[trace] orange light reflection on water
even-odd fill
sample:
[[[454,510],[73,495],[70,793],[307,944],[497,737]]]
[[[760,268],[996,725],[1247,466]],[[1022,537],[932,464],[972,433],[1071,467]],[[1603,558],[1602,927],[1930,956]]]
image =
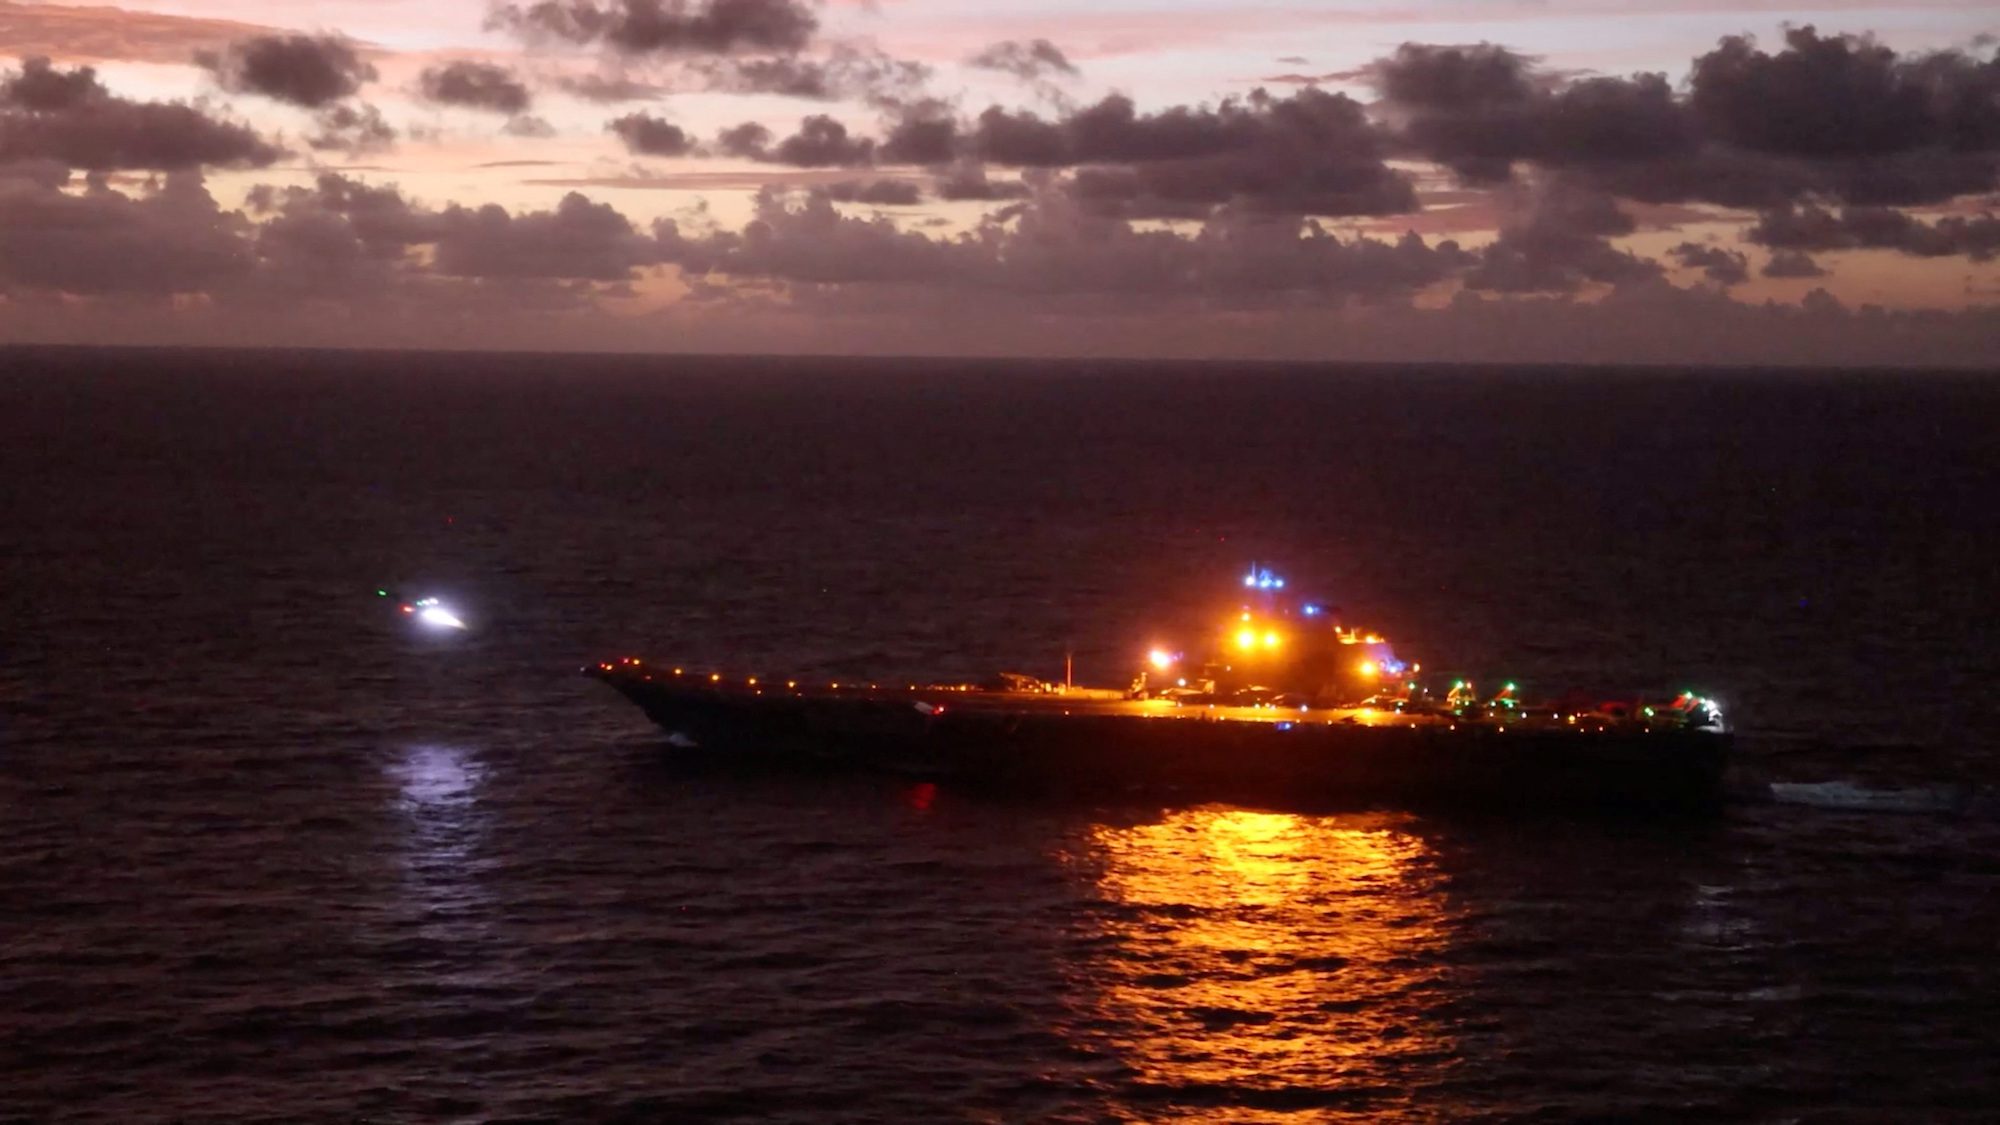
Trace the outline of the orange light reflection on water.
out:
[[[1086,1046],[1122,1059],[1134,1080],[1160,1094],[1157,1119],[1261,1120],[1266,1113],[1295,1120],[1300,1109],[1370,1116],[1411,1109],[1410,1094],[1449,1065],[1456,1045],[1430,1013],[1441,1000],[1448,925],[1439,875],[1427,844],[1393,818],[1314,816],[1209,808],[1175,812],[1155,824],[1094,827],[1086,861],[1097,866],[1105,933],[1095,947],[1108,953],[1084,968]]]

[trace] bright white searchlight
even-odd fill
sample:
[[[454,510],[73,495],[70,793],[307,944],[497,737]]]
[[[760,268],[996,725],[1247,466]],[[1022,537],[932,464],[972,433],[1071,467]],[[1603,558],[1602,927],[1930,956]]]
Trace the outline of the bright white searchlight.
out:
[[[441,604],[438,598],[426,597],[403,607],[406,613],[413,613],[419,621],[432,628],[445,629],[467,629],[466,623],[452,611]]]

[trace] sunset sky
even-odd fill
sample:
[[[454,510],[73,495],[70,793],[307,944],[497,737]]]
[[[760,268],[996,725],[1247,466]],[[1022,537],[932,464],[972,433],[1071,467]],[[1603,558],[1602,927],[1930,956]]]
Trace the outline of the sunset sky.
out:
[[[0,341],[685,351],[1678,362],[2000,364],[2000,17],[1990,2],[1711,3],[1706,0],[1314,0],[1310,3],[1130,0],[1084,5],[1043,0],[548,0],[538,3],[245,0],[135,0],[121,7],[0,1]]]

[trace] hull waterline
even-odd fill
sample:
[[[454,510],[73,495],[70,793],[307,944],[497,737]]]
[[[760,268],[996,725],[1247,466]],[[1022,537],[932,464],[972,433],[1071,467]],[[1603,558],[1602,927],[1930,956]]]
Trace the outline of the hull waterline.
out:
[[[1556,719],[1542,722],[1349,708],[1290,709],[1179,705],[1166,701],[982,691],[960,688],[802,691],[792,686],[718,683],[706,677],[657,674],[634,661],[585,669],[643,709],[681,751],[762,766],[873,771],[994,791],[1079,793],[1155,791],[1206,800],[1280,800],[1406,804],[1443,803],[1523,808],[1593,806],[1703,808],[1719,803],[1732,737],[1717,730]]]

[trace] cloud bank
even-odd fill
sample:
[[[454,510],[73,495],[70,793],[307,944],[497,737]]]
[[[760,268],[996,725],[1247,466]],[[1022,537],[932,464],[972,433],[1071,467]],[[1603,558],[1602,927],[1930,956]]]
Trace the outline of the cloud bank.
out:
[[[1978,266],[2000,254],[2000,54],[1992,46],[1902,54],[1869,37],[1793,29],[1772,47],[1730,36],[1693,60],[1686,79],[1568,73],[1498,44],[1405,44],[1361,68],[1202,102],[1149,106],[1118,92],[1077,99],[1056,86],[1081,79],[1068,54],[1046,39],[1008,39],[961,58],[963,68],[1020,78],[1032,105],[974,102],[940,87],[937,71],[858,42],[821,40],[818,9],[792,0],[548,0],[493,8],[492,25],[547,49],[561,66],[456,58],[411,60],[392,87],[354,42],[338,34],[242,33],[198,56],[212,83],[197,101],[145,100],[115,94],[96,71],[30,56],[0,75],[0,292],[14,324],[25,309],[137,308],[149,301],[252,317],[285,300],[469,315],[605,316],[630,304],[690,315],[959,323],[955,310],[991,309],[1020,323],[1103,317],[1121,324],[1248,317],[1298,333],[1311,317],[1352,330],[1361,315],[1400,325],[1440,316],[1469,324],[1511,308],[1552,324],[1588,308],[1668,320],[1707,317],[1748,332],[1807,323],[1832,335],[1933,323],[1837,306],[1823,291],[1796,317],[1736,300],[1745,294],[1806,293],[1811,280],[1892,256]],[[535,207],[422,203],[394,187],[337,175],[255,184],[213,175],[271,167],[285,154],[385,152],[399,135],[365,93],[504,116],[510,143],[532,146],[568,128],[581,102],[630,109],[592,112],[589,126],[630,170],[572,182],[686,182],[629,161],[735,160],[739,179],[771,181],[740,223],[689,211],[656,220],[574,192]],[[702,142],[665,103],[692,93],[848,102],[783,123],[745,119]],[[265,135],[210,96],[217,89],[249,106],[274,102],[310,127]],[[1659,226],[1716,224],[1661,239]],[[1418,231],[1473,231],[1461,242]],[[1321,88],[1336,80],[1374,100]]]
[[[528,5],[509,3],[495,6],[489,23],[533,42],[557,41],[580,45],[600,45],[623,54],[716,54],[747,50],[795,51],[805,47],[818,29],[818,19],[810,7],[792,0],[542,0]]]
[[[132,170],[180,170],[201,167],[258,167],[272,164],[282,151],[246,125],[184,102],[137,102],[110,94],[89,66],[63,72],[44,58],[28,58],[14,71],[0,75],[0,162],[44,160],[91,171]]]

